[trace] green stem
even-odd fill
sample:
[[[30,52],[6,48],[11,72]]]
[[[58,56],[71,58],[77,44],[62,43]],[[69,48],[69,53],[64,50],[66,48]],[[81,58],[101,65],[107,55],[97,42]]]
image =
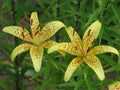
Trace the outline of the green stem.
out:
[[[87,73],[89,73],[85,70],[87,70],[84,65],[84,76],[86,83],[86,84],[88,88],[88,90],[91,90],[89,82],[87,78]]]
[[[104,8],[105,8],[102,13],[102,16],[100,17],[104,17],[106,15],[107,11],[108,8],[111,1],[112,0],[109,0],[106,4]]]
[[[56,17],[59,17],[60,15],[60,9],[58,6],[57,10],[57,14]],[[59,42],[59,33],[57,33],[56,37],[56,41]],[[57,0],[57,5],[59,6],[60,0]]]
[[[120,69],[118,68],[116,80],[120,80]],[[120,56],[118,56],[118,63],[120,66]]]
[[[81,17],[77,15],[76,16],[77,18],[75,28],[76,26],[76,30],[78,33],[79,27],[79,20],[77,20]],[[76,5],[77,7],[78,12],[79,11],[81,2],[83,0],[78,0],[78,4]]]
[[[20,82],[19,71],[19,66],[18,57],[16,57],[14,66],[15,68],[15,76],[16,80],[15,78],[16,86],[16,90],[20,90],[20,84],[19,80]],[[13,25],[16,25],[16,15],[15,4],[14,0],[11,0],[12,7],[12,11],[13,21]],[[15,36],[14,43],[15,41],[15,47],[18,43],[18,40]]]
[[[119,9],[117,7],[114,3],[111,3],[111,7],[117,20],[120,25],[120,14],[118,13]]]

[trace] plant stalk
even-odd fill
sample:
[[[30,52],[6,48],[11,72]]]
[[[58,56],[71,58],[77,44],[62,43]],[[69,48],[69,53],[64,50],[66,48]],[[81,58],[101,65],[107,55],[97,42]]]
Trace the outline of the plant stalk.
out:
[[[60,8],[58,6],[57,11],[57,16],[55,17],[59,17],[60,15]],[[59,42],[59,33],[57,33],[56,37],[56,41]],[[60,1],[61,0],[57,0],[57,5],[59,5]]]
[[[15,79],[16,87],[15,85],[16,90],[20,90],[20,84],[19,80],[20,82],[19,71],[19,66],[18,57],[16,57],[15,60],[15,65],[14,63],[15,71]],[[12,10],[13,24],[14,25],[16,25],[16,14],[15,5],[15,1],[13,0],[11,0]],[[18,45],[18,39],[16,37],[14,38],[15,46]]]
[[[79,27],[79,20],[78,19],[81,17],[77,15],[76,16],[77,20],[76,21],[75,24],[76,22],[75,27],[77,28],[75,28],[78,33]],[[76,6],[77,6],[77,10],[79,11],[81,2],[83,0],[78,0],[78,2]]]

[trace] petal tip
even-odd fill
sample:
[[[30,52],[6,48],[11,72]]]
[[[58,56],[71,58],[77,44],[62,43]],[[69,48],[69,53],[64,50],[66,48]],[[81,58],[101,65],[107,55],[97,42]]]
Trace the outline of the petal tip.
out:
[[[47,52],[49,53],[47,54],[49,54],[53,52],[54,52],[52,47],[50,47]]]
[[[41,67],[41,63],[40,65],[34,65],[34,64],[33,62],[34,70],[37,72],[39,72]]]
[[[95,24],[101,27],[101,23],[98,19],[96,22],[95,20]]]
[[[116,54],[118,57],[120,55],[118,50]]]
[[[104,72],[98,75],[98,76],[101,82],[102,81],[105,79],[105,78]]]
[[[104,75],[103,77],[99,79],[102,81],[105,79],[105,76]]]
[[[14,58],[11,57],[11,61],[14,62]]]
[[[52,53],[50,49],[48,49],[47,53],[48,51],[48,54]]]
[[[35,68],[35,71],[38,72],[40,71],[40,68]]]
[[[64,82],[68,82],[70,80],[66,77],[64,77]]]
[[[7,32],[8,28],[9,27],[4,27],[2,31],[5,32]]]
[[[32,12],[31,15],[36,14],[38,13],[36,12]]]

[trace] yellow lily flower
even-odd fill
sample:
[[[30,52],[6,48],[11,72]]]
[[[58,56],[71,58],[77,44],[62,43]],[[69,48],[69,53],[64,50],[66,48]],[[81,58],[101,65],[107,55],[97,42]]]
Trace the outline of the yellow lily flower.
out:
[[[30,55],[32,59],[33,64],[35,71],[39,72],[38,71],[40,70],[41,66],[42,57],[43,57],[44,48],[48,48],[57,43],[57,42],[51,40],[45,41],[48,39],[52,36],[60,29],[65,26],[62,22],[58,21],[54,21],[50,22],[43,27],[41,31],[40,30],[40,24],[38,18],[37,12],[32,12],[30,19],[31,33],[23,27],[15,26],[8,26],[3,29],[4,32],[11,34],[15,36],[28,42],[30,43],[27,43],[21,44],[15,48],[11,54],[11,60],[14,61],[15,57],[20,54],[28,50],[30,50]],[[60,51],[61,54],[63,54],[65,53]]]
[[[117,81],[113,83],[108,86],[108,89],[111,90],[120,90],[120,81]]]
[[[104,45],[100,45],[95,47],[91,49],[91,48],[97,37],[100,31],[101,25],[102,24],[98,21],[96,21],[91,25],[90,25],[84,34],[82,41],[81,39],[75,30],[71,27],[66,28],[66,30],[71,40],[71,42],[58,43],[48,49],[48,53],[51,53],[58,50],[62,50],[67,52],[73,55],[76,55],[77,57],[73,59],[67,68],[66,73],[65,71],[64,81],[67,82],[70,78],[75,70],[79,67],[82,62],[85,62],[89,67],[93,69],[101,81],[102,80],[105,78],[103,69],[99,60],[95,55],[108,52],[114,53],[118,55],[119,55],[119,52],[114,48],[110,46]]]

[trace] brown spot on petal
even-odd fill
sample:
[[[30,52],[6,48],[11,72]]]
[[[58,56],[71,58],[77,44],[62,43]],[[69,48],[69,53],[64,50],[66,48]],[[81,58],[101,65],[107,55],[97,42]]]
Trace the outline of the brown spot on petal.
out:
[[[87,52],[91,51],[90,50],[90,47],[88,47]]]
[[[30,35],[33,40],[33,36],[31,32],[30,31]]]
[[[75,48],[77,51],[77,46]]]
[[[95,38],[92,42],[92,45],[96,40]]]
[[[30,25],[34,24],[33,23],[33,19],[30,19]]]
[[[34,35],[35,36],[38,34],[39,30],[37,30]]]
[[[80,61],[81,60],[77,60],[73,62],[72,61],[72,66],[77,66]]]
[[[25,24],[22,23],[21,26],[24,31],[25,28]]]
[[[36,30],[40,27],[40,23],[36,28]]]
[[[73,30],[73,35],[74,37],[75,30]]]
[[[24,32],[21,33],[21,34],[24,40],[25,37]]]
[[[91,29],[89,29],[88,34],[89,37],[90,35]]]

